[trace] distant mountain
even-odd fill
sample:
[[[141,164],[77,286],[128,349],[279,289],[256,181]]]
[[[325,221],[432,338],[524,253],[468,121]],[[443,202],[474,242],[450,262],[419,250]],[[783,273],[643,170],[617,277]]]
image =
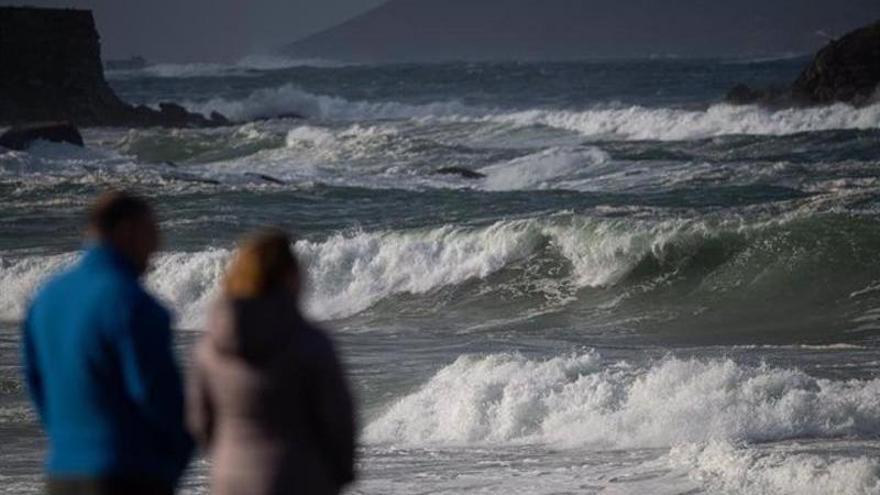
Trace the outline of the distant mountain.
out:
[[[679,56],[683,57],[770,56],[813,52],[827,42],[826,36],[837,36],[880,17],[880,0],[390,0],[385,4],[336,26],[288,45],[283,50],[287,55],[365,62],[470,60],[555,60],[614,57]]]

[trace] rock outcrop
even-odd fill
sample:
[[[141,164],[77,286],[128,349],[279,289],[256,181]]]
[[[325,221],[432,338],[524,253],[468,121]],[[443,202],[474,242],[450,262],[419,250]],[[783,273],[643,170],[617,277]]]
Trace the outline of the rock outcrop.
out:
[[[454,166],[440,168],[433,171],[433,175],[454,175],[459,176],[465,179],[481,179],[486,178],[485,174],[467,168]]]
[[[77,128],[69,123],[65,122],[53,122],[14,127],[0,135],[0,147],[21,151],[27,149],[34,141],[41,140],[49,141],[59,143],[67,143],[79,146],[84,146],[83,138]]]
[[[834,40],[818,52],[812,61],[802,72],[795,82],[788,88],[755,89],[743,84],[737,85],[728,92],[725,101],[736,104],[799,105],[819,105],[839,102],[862,105],[875,101],[880,97],[880,21],[849,33],[838,40]]]
[[[864,104],[876,96],[880,80],[880,21],[850,33],[838,40],[833,41],[827,46],[818,52],[812,63],[804,70],[791,87],[792,97],[797,101],[819,104],[838,102],[848,102],[856,104]]]
[[[91,12],[86,10],[0,7],[0,112],[0,125],[12,125],[30,122],[67,121],[79,126],[166,126],[170,127],[223,125],[227,123],[223,117],[212,119],[188,112],[178,105],[170,105],[157,110],[142,106],[134,107],[119,99],[104,78],[99,39]]]

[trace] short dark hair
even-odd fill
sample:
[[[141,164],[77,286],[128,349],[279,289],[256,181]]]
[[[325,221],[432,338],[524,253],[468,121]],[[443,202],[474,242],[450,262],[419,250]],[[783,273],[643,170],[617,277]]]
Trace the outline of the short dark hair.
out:
[[[100,236],[110,235],[121,223],[126,221],[139,220],[152,215],[153,210],[148,201],[134,194],[124,191],[110,191],[101,195],[90,208],[88,220],[90,229]]]

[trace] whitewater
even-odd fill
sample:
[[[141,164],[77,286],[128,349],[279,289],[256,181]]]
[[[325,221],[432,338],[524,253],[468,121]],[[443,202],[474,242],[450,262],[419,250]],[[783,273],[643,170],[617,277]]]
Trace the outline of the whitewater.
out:
[[[635,494],[880,494],[880,104],[784,108],[726,105],[721,97],[733,84],[774,85],[793,79],[805,60],[678,60],[406,65],[358,65],[253,55],[233,64],[167,64],[107,74],[113,87],[126,100],[151,106],[172,99],[197,112],[221,111],[236,123],[215,129],[84,129],[85,149],[40,141],[26,151],[0,151],[0,443],[0,493],[40,493],[44,444],[20,377],[18,326],[38,285],[76,262],[82,247],[82,215],[94,195],[107,188],[128,188],[152,198],[159,210],[164,243],[144,282],[174,313],[178,354],[186,364],[240,235],[260,226],[276,225],[291,231],[306,279],[303,311],[337,337],[360,404],[360,478],[350,493]],[[205,494],[208,464],[200,458],[191,467],[181,492]]]

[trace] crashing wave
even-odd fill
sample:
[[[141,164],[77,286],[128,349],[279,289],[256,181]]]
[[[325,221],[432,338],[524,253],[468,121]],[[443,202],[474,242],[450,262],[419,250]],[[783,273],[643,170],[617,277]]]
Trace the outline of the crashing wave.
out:
[[[192,111],[206,114],[216,110],[234,120],[245,120],[290,114],[295,114],[317,119],[340,120],[367,120],[426,118],[441,116],[454,116],[475,111],[459,102],[444,102],[422,105],[414,105],[391,101],[385,102],[350,101],[337,96],[319,95],[304,90],[292,84],[288,84],[280,87],[259,89],[243,99],[231,100],[220,97],[201,102],[190,102],[185,105]]]
[[[809,108],[771,109],[755,106],[736,106],[725,104],[715,104],[703,110],[616,105],[577,110],[545,109],[510,110],[469,106],[457,101],[438,102],[427,104],[410,104],[392,101],[350,101],[340,97],[310,93],[290,83],[281,87],[261,89],[243,99],[235,100],[216,98],[202,102],[191,102],[187,105],[191,111],[206,113],[218,111],[234,119],[245,120],[260,117],[293,113],[313,118],[333,120],[432,119],[464,122],[492,122],[521,127],[542,126],[574,132],[587,137],[630,140],[676,140],[697,139],[725,135],[780,135],[836,129],[880,129],[880,104],[858,108],[843,104]]]
[[[610,155],[597,147],[576,148],[553,147],[509,161],[482,168],[480,172],[487,176],[485,184],[481,186],[488,190],[518,190],[554,188],[572,186],[568,181],[558,185],[559,180],[591,175],[594,168],[608,164],[611,160]]]
[[[858,444],[852,446],[850,455],[819,455],[816,446],[806,446],[802,449],[790,448],[768,449],[742,448],[725,441],[713,441],[706,444],[685,444],[673,448],[670,454],[670,461],[674,466],[688,470],[692,477],[715,492],[728,493],[815,495],[834,493],[861,495],[880,494],[880,463],[875,458],[862,455],[852,455],[860,450]]]
[[[322,319],[350,316],[366,309],[383,299],[398,294],[422,294],[438,288],[455,285],[474,279],[482,279],[534,254],[550,240],[574,268],[574,283],[580,286],[596,286],[615,283],[653,249],[654,244],[675,233],[676,227],[670,224],[655,231],[603,223],[586,219],[561,224],[532,219],[497,222],[485,227],[448,226],[424,230],[337,234],[320,241],[299,240],[296,250],[307,268],[309,291],[306,307],[311,314]],[[206,302],[214,292],[229,252],[220,248],[194,253],[168,253],[158,256],[148,279],[150,285],[176,309],[184,326],[198,323]],[[45,276],[74,261],[76,254],[2,259],[0,269],[0,318],[18,319],[27,298]]]
[[[597,353],[590,352],[535,361],[517,354],[494,354],[486,356],[463,356],[436,373],[419,390],[398,399],[366,426],[365,439],[371,443],[391,443],[401,445],[461,445],[534,443],[575,448],[656,448],[713,441],[760,442],[800,438],[871,437],[880,433],[880,403],[874,399],[880,391],[880,380],[838,381],[815,378],[797,370],[741,365],[729,360],[707,360],[668,358],[646,367],[635,367],[625,363],[605,364]]]
[[[554,263],[550,271],[526,271],[521,274],[539,286],[554,285],[569,291],[584,288],[634,287],[643,292],[680,283],[695,297],[716,298],[724,294],[757,300],[790,288],[793,278],[806,274],[829,281],[823,290],[807,296],[825,298],[847,296],[856,286],[875,277],[878,267],[861,253],[877,252],[870,240],[851,245],[852,239],[861,239],[863,231],[875,229],[871,223],[827,220],[820,217],[780,218],[764,222],[736,219],[723,221],[677,219],[661,221],[587,217],[563,214],[537,219],[502,220],[485,226],[448,225],[427,229],[339,233],[320,240],[300,240],[294,246],[307,272],[308,294],[304,305],[312,316],[322,319],[349,317],[395,295],[418,295],[476,280],[492,283],[492,275],[532,263]],[[177,310],[182,326],[196,326],[215,291],[230,253],[227,249],[210,249],[198,252],[164,253],[157,257],[148,279],[150,285]],[[0,319],[17,320],[29,295],[41,280],[77,257],[72,254],[0,258]],[[842,255],[844,245],[852,255]],[[838,261],[829,266],[829,256]],[[816,244],[827,247],[817,252]]]

